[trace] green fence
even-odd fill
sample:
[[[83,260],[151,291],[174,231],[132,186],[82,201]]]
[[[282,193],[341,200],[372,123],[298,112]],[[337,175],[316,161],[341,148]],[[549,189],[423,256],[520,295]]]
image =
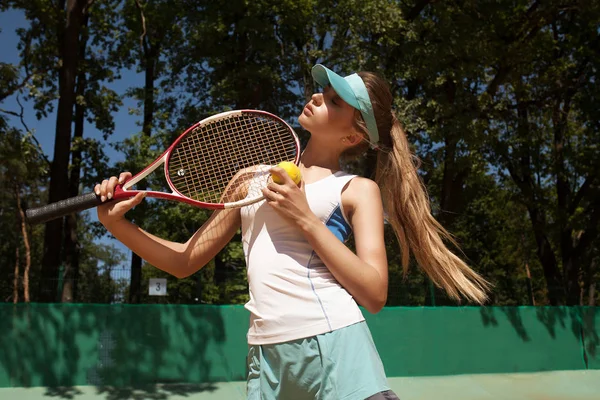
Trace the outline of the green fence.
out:
[[[158,383],[198,383],[245,380],[246,334],[250,314],[241,306],[105,305],[69,304],[0,304],[0,387],[101,385],[124,386]],[[419,376],[590,369],[600,369],[600,310],[593,307],[454,307],[420,308],[389,307],[374,316],[364,312],[385,366],[388,376]]]

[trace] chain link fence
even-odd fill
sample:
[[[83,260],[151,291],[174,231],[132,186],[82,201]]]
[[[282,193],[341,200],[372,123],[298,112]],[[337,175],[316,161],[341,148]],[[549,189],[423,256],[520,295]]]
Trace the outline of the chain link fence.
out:
[[[65,278],[64,270],[59,272],[59,277],[42,281],[33,280],[30,290],[31,294],[31,301],[36,301],[38,291],[43,291],[58,302],[114,304],[125,303],[158,304],[243,304],[249,299],[245,268],[226,267],[221,270],[208,266],[187,278],[179,279],[150,266],[143,266],[140,281],[136,288],[132,288],[131,268],[120,266],[107,269],[100,269],[94,274],[80,272],[76,278]],[[456,303],[451,301],[425,277],[418,275],[406,279],[399,273],[390,270],[388,297],[387,306],[451,305]],[[2,300],[12,302],[12,295],[8,295]],[[23,296],[19,295],[19,301],[23,301]]]

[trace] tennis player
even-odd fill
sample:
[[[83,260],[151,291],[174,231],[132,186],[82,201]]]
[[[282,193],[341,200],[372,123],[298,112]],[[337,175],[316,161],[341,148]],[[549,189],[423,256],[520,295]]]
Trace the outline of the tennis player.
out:
[[[207,222],[185,243],[175,243],[156,237],[127,221],[123,215],[143,199],[143,193],[129,200],[98,207],[98,218],[116,238],[151,264],[177,277],[189,276],[207,264],[231,239],[241,227],[251,300],[245,306],[250,312],[247,390],[247,399],[276,399],[389,400],[398,398],[390,389],[382,363],[359,305],[371,313],[378,313],[387,302],[388,272],[384,236],[384,217],[393,228],[401,246],[403,268],[407,269],[411,254],[432,280],[455,299],[465,298],[476,303],[484,303],[488,283],[446,247],[445,240],[453,242],[448,232],[434,219],[405,134],[392,109],[392,95],[385,81],[373,73],[363,72],[343,77],[320,64],[312,68],[312,76],[324,91],[314,94],[297,120],[311,135],[300,162],[303,181],[297,186],[281,168],[271,169],[284,183],[270,183],[263,191],[266,200],[240,209],[215,211]],[[370,147],[378,150],[376,178],[372,180],[347,173],[341,169],[342,160],[360,156]],[[96,193],[109,199],[117,184],[132,176],[126,172],[96,185]],[[344,245],[352,232],[357,253]]]

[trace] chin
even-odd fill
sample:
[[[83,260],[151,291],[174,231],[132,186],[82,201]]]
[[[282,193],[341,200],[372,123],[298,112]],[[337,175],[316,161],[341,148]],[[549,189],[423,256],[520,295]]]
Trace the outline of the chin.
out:
[[[303,128],[308,130],[307,125],[308,119],[304,113],[301,113],[298,118],[298,122]]]

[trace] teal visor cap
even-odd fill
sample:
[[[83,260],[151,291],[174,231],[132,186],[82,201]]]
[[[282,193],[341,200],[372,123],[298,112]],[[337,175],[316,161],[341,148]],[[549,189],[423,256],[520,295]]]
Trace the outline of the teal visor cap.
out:
[[[335,91],[346,103],[360,111],[367,127],[370,140],[371,147],[375,149],[379,140],[379,136],[371,102],[365,85],[362,79],[359,75],[355,73],[344,78],[320,64],[316,64],[311,71],[313,79],[321,86],[326,88],[329,84]]]

